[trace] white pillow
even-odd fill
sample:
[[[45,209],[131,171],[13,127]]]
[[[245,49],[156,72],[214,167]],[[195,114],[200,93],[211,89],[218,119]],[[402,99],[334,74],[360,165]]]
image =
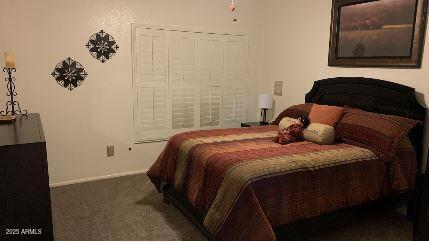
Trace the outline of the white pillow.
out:
[[[301,122],[297,119],[286,117],[284,118],[283,118],[279,124],[279,130],[282,130],[287,128],[291,125],[294,124],[299,123]]]
[[[315,143],[325,145],[333,144],[334,143],[335,135],[335,131],[333,127],[328,125],[317,123],[311,123],[307,128],[303,130],[303,136],[304,140]]]

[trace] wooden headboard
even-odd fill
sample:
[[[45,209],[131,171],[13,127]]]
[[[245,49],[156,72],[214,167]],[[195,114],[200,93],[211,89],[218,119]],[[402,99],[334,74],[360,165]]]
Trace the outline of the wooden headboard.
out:
[[[391,82],[376,79],[359,77],[337,77],[316,81],[310,92],[306,95],[305,99],[306,103],[313,103],[338,106],[347,106],[357,108],[371,112],[400,116],[422,121],[423,125],[419,125],[410,132],[409,136],[418,155],[419,169],[421,168],[420,164],[422,156],[423,146],[423,129],[426,118],[426,108],[417,101],[415,94],[415,89],[410,87]]]
[[[348,106],[362,109],[367,111],[400,116],[416,119],[421,121],[425,121],[426,113],[426,108],[421,105],[417,100],[415,96],[415,89],[410,87],[386,81],[375,79],[359,77],[338,77],[316,81],[311,91],[305,97],[307,103],[315,103],[339,106]]]

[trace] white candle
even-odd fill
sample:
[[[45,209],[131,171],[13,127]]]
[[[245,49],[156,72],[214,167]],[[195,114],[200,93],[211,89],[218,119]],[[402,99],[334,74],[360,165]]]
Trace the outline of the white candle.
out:
[[[15,61],[14,54],[11,52],[6,52],[5,55],[5,64],[6,68],[15,68]]]

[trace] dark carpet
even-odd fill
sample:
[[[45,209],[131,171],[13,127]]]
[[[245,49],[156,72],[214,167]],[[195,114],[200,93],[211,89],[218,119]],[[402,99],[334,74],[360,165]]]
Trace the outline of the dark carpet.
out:
[[[53,214],[54,234],[56,240],[205,240],[204,236],[172,205],[163,204],[162,195],[157,192],[145,174],[137,175],[92,182],[52,188],[51,194]],[[302,240],[412,240],[412,225],[405,217],[402,210],[386,212],[374,212],[361,209],[357,211],[350,211],[324,217],[319,221],[313,222],[299,228],[294,227],[283,237],[287,239]]]

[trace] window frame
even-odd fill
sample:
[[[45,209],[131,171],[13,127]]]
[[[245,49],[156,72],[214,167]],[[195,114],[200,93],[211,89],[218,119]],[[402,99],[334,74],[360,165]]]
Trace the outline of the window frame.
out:
[[[223,93],[225,78],[222,78],[220,85],[221,94],[220,121],[218,126],[210,127],[200,127],[200,94],[201,84],[199,81],[198,64],[198,48],[199,34],[215,34],[220,36],[223,35],[233,37],[242,37],[246,39],[245,68],[243,88],[244,97],[243,100],[243,121],[246,119],[248,111],[247,107],[249,90],[251,80],[249,79],[250,75],[250,58],[251,54],[250,35],[245,32],[232,32],[219,30],[215,31],[191,28],[167,26],[132,23],[131,26],[131,47],[132,71],[133,118],[132,119],[134,144],[161,142],[169,140],[172,135],[179,133],[194,130],[200,130],[222,128],[241,127],[238,125],[225,124],[223,115],[224,111],[223,102],[224,98]],[[138,76],[138,55],[137,51],[138,39],[138,29],[153,30],[158,30],[165,31],[166,64],[167,92],[167,102],[168,121],[167,123],[169,136],[164,138],[146,139],[138,134],[141,132],[139,122],[139,102],[138,98],[139,94],[140,80]],[[169,64],[170,48],[170,32],[186,32],[195,34],[196,48],[196,82],[198,82],[198,87],[196,88],[194,106],[195,110],[194,115],[195,117],[194,128],[183,130],[179,129],[175,131],[172,127],[172,113],[171,92],[172,86],[170,82],[169,72],[170,68]]]

